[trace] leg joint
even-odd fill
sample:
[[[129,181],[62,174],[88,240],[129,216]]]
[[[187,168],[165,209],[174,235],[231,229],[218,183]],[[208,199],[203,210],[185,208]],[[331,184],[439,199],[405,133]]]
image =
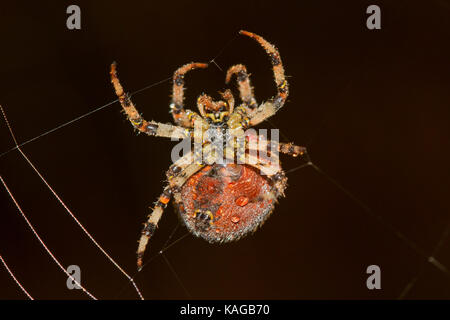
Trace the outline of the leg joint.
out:
[[[144,228],[142,230],[141,234],[146,236],[151,237],[154,233],[156,229],[156,225],[154,223],[148,222],[149,223],[145,223]]]

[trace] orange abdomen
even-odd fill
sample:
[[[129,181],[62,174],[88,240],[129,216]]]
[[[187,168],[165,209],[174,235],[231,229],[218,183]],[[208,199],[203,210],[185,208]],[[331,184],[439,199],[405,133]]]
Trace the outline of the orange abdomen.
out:
[[[273,210],[275,195],[274,189],[269,179],[260,175],[258,171],[251,166],[231,164],[225,165],[215,164],[211,166],[206,166],[190,178],[181,189],[182,200],[178,207],[181,218],[192,233],[211,242],[226,242],[236,240],[253,231],[264,222]]]

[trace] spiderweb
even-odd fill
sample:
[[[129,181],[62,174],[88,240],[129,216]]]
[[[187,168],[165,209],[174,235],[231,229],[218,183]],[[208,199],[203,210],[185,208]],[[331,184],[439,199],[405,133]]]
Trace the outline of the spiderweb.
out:
[[[211,245],[193,237],[180,227],[172,206],[168,207],[147,252],[145,266],[141,272],[135,273],[136,241],[148,207],[160,193],[165,170],[170,162],[171,143],[165,140],[133,135],[116,102],[104,103],[104,97],[112,96],[107,77],[107,64],[84,85],[86,70],[99,69],[97,64],[82,66],[74,62],[74,79],[44,84],[32,83],[25,89],[36,103],[18,103],[23,90],[12,90],[2,104],[22,152],[14,144],[5,121],[1,124],[2,149],[0,157],[2,173],[1,261],[6,271],[1,273],[4,298],[23,298],[13,279],[33,298],[89,298],[89,294],[99,298],[139,299],[131,277],[146,299],[157,298],[374,298],[449,297],[448,212],[444,198],[423,191],[423,198],[411,199],[415,182],[412,176],[382,157],[375,157],[379,163],[370,162],[371,150],[385,150],[387,158],[396,156],[394,146],[380,148],[364,128],[380,128],[365,114],[388,113],[377,98],[371,103],[363,100],[367,92],[357,95],[369,84],[377,65],[371,62],[368,43],[349,71],[343,67],[339,77],[329,73],[314,75],[307,62],[288,51],[289,47],[267,36],[268,40],[279,46],[288,74],[294,74],[290,99],[280,113],[260,127],[279,127],[284,140],[307,146],[311,157],[305,161],[283,157],[282,161],[289,178],[287,198],[280,201],[273,215],[261,230],[243,240],[224,246]],[[270,67],[259,47],[233,36],[227,43],[219,45],[209,54],[182,46],[171,62],[154,70],[155,61],[147,61],[144,67],[133,71],[129,58],[119,54],[98,60],[119,61],[119,75],[127,90],[138,88],[131,97],[148,120],[169,121],[167,97],[172,69],[194,57],[211,62],[210,70],[190,74],[187,82],[187,101],[192,103],[200,88],[209,94],[223,87],[224,69],[235,63],[245,63],[249,69],[258,100],[267,99],[274,91]],[[71,264],[79,265],[82,273],[81,284],[88,292],[67,289],[64,269]],[[366,287],[366,267],[372,264],[380,265],[382,273],[382,291],[369,291]],[[50,257],[27,225],[26,217],[61,267]],[[70,211],[99,245],[100,250],[70,216]],[[56,194],[57,198],[34,170],[32,164]],[[56,63],[52,71],[56,77],[61,66]],[[404,108],[391,118],[406,115]],[[307,57],[315,51],[311,48],[303,54]],[[324,88],[329,88],[326,95],[319,95]],[[320,87],[310,94],[304,94],[315,87]],[[301,79],[303,74],[310,75],[309,79]],[[84,91],[82,95],[75,94],[74,90]],[[356,134],[367,139],[354,139]],[[141,70],[153,70],[149,75]],[[355,106],[364,102],[365,108]]]

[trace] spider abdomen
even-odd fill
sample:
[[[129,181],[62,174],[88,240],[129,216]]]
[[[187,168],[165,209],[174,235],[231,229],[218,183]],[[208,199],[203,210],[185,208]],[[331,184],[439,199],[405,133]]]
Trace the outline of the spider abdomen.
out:
[[[257,229],[267,218],[273,210],[276,192],[270,180],[263,176],[251,166],[231,164],[225,165],[214,164],[210,166],[206,166],[190,178],[181,189],[181,201],[178,205],[180,217],[187,227],[193,234],[210,242],[227,242],[236,240]]]

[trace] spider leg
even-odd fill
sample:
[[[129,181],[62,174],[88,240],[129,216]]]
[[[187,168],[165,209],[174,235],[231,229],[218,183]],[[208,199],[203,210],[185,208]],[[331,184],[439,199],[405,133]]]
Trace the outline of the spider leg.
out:
[[[184,127],[192,127],[192,116],[197,114],[191,110],[185,110],[183,105],[184,95],[184,77],[187,72],[195,69],[202,68],[206,68],[209,64],[201,63],[190,63],[183,66],[176,70],[173,76],[173,88],[172,101],[170,105],[170,109],[175,122],[175,123],[180,125]]]
[[[256,150],[264,152],[269,152],[275,148],[278,150],[276,151],[289,155],[293,157],[303,156],[307,154],[307,151],[306,147],[300,146],[298,146],[290,142],[291,143],[286,143],[273,141],[264,139],[258,139],[258,145],[256,149]],[[256,148],[251,148],[254,149]]]
[[[285,77],[284,69],[279,52],[274,46],[258,35],[242,30],[241,29],[240,34],[250,37],[257,41],[265,50],[270,57],[273,68],[274,77],[277,88],[277,95],[259,107],[252,115],[249,124],[252,126],[257,124],[263,121],[267,118],[275,114],[284,104],[289,94],[288,83]]]
[[[278,146],[278,151],[279,151],[285,154],[289,155],[293,157],[303,156],[307,154],[307,150],[306,147],[294,145],[293,143],[279,143]]]
[[[276,190],[276,198],[280,197],[281,196],[285,196],[284,192],[287,186],[287,178],[284,171],[279,167],[278,166],[278,171],[273,174],[268,176]],[[264,166],[260,164],[253,167],[258,168],[261,170],[260,166]]]
[[[247,137],[248,140],[246,146],[247,150],[251,150],[263,152],[265,154],[270,153],[270,151],[275,150],[274,147],[279,152],[289,155],[293,157],[303,156],[307,155],[307,151],[306,147],[298,146],[291,142],[287,143],[280,142],[266,139],[266,136],[262,135],[253,134],[249,134]]]
[[[258,135],[249,135],[249,139],[245,145],[245,152],[240,160],[249,165],[259,170],[261,174],[267,176],[271,181],[276,190],[275,199],[280,196],[284,196],[284,191],[287,185],[287,178],[284,171],[282,170],[278,153],[279,152],[285,153],[294,157],[306,155],[306,147],[297,146],[292,143],[279,143],[275,141],[267,140],[264,136]],[[234,159],[234,151],[226,154],[227,158],[231,160]],[[236,144],[233,149],[239,146]],[[277,152],[271,152],[275,149]]]
[[[228,70],[226,76],[226,83],[228,84],[231,79],[235,73],[238,82],[240,97],[246,109],[247,113],[251,113],[251,111],[257,108],[257,103],[254,97],[253,91],[247,71],[245,66],[241,64],[232,66]]]
[[[272,181],[272,184],[276,190],[275,196],[273,200],[276,200],[280,196],[284,196],[284,191],[287,186],[287,178],[284,172],[281,167],[278,157],[273,155],[270,159],[259,157],[254,154],[250,153],[246,155],[246,164],[251,166],[257,169],[270,180]]]
[[[112,82],[117,96],[128,119],[135,128],[140,132],[147,133],[145,134],[156,136],[171,138],[183,139],[191,136],[191,130],[181,127],[168,124],[164,124],[152,121],[146,121],[138,112],[129,97],[124,91],[122,86],[117,76],[116,63],[111,64],[111,82]]]
[[[301,156],[306,156],[307,161],[308,159],[307,149],[304,147],[295,145],[292,143],[279,143],[275,141],[268,140],[263,136],[252,136],[253,142],[246,145],[247,152],[245,155],[246,159],[246,163],[260,170],[260,172],[268,177],[272,182],[277,191],[276,197],[281,195],[284,196],[284,191],[287,185],[287,177],[281,167],[278,155],[279,154],[270,152],[276,148],[277,152],[281,152],[294,157]],[[257,141],[257,144],[253,143]]]
[[[139,242],[137,253],[137,266],[139,271],[142,267],[143,263],[143,257],[149,240],[154,233],[156,229],[158,223],[162,215],[163,211],[166,207],[172,196],[172,192],[169,186],[167,185],[155,204],[152,212],[148,216],[147,220],[144,224],[144,226],[141,232],[141,236]]]
[[[245,154],[239,155],[239,159],[243,165],[244,164],[249,165],[259,170],[261,174],[267,176],[267,178],[271,180],[276,190],[275,197],[275,201],[280,195],[284,196],[284,191],[287,185],[287,178],[281,167],[278,154],[271,153],[270,157],[259,156],[257,152],[266,151],[268,146],[267,144],[260,144],[256,145],[252,144],[245,144]],[[235,149],[239,145],[235,145],[225,151],[225,156],[229,161],[234,161],[235,157]]]
[[[141,269],[143,264],[143,257],[148,243],[155,231],[158,223],[162,216],[163,211],[167,206],[172,196],[178,204],[181,200],[179,190],[188,179],[199,170],[205,166],[201,163],[197,163],[193,161],[195,159],[191,151],[188,154],[182,157],[172,164],[166,174],[168,182],[159,198],[154,205],[153,211],[149,214],[142,230],[137,252],[137,263],[138,269]],[[205,149],[205,153],[209,153],[210,147],[206,146]]]
[[[270,175],[268,175],[268,177],[272,182],[273,185],[276,190],[275,198],[276,197],[277,198],[281,196],[285,196],[284,192],[287,186],[287,178],[285,174],[285,173],[279,165],[278,167],[278,171]],[[264,165],[260,164],[256,164],[258,165],[253,165],[256,169],[264,170]]]

